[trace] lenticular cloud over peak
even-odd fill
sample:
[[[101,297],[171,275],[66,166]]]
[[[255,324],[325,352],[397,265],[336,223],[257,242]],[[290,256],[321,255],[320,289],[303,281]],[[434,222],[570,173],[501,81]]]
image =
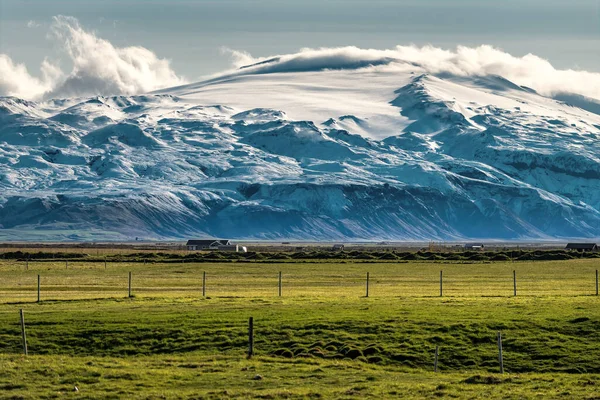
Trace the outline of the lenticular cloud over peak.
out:
[[[260,58],[253,58],[248,53],[230,50],[235,67],[242,68],[235,74],[260,74],[271,73],[370,68],[382,70],[397,69],[402,72],[412,69],[421,73],[442,74],[451,74],[461,76],[480,76],[497,75],[521,85],[530,87],[546,95],[553,95],[557,93],[570,92],[600,99],[600,74],[575,70],[561,70],[554,68],[550,62],[532,54],[528,54],[522,57],[517,57],[488,45],[473,47],[459,46],[454,50],[447,50],[430,46],[419,47],[413,45],[384,50],[376,49],[362,49],[352,46],[335,48],[303,49],[297,53]],[[247,65],[239,66],[242,61]]]
[[[32,76],[23,64],[15,63],[7,54],[0,54],[0,95],[8,95],[31,99],[63,97],[144,93],[166,87],[182,84],[186,82],[171,69],[169,60],[158,58],[156,54],[145,48],[136,46],[120,48],[84,29],[74,17],[58,16],[54,19],[48,37],[59,45],[72,64],[72,70],[67,74],[55,64],[45,60],[40,68],[41,77]]]
[[[227,71],[216,76],[264,74],[334,70],[369,70],[373,73],[398,71],[402,73],[410,71],[440,75],[447,74],[466,77],[497,75],[521,85],[530,87],[545,95],[551,95],[568,92],[600,99],[600,73],[557,69],[548,61],[532,54],[517,57],[488,45],[473,47],[460,46],[451,50],[428,46],[420,47],[412,45],[385,49],[363,49],[352,46],[332,48],[302,49],[295,53],[256,58],[249,53],[225,48],[223,52],[230,53],[235,71]],[[186,84],[185,79],[175,73],[168,60],[160,58],[152,51],[144,47],[134,46],[120,48],[84,29],[74,17],[55,16],[47,38],[57,43],[72,69],[66,73],[59,65],[59,60],[44,60],[38,74],[31,74],[24,65],[17,62],[6,54],[0,54],[0,95],[7,95],[30,99],[147,93],[161,89]]]

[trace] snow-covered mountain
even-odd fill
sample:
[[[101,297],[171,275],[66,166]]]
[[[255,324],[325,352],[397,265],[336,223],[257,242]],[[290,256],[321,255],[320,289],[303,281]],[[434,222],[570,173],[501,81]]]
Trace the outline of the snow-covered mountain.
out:
[[[272,239],[387,240],[445,240],[469,238],[526,239],[600,237],[600,102],[583,96],[563,92],[551,98],[497,76],[456,76],[448,73],[426,74],[416,64],[390,68],[391,60],[358,62],[341,65],[287,64],[278,59],[271,59],[201,82],[144,95],[67,99],[36,102],[0,96],[0,239],[105,239],[211,237]]]

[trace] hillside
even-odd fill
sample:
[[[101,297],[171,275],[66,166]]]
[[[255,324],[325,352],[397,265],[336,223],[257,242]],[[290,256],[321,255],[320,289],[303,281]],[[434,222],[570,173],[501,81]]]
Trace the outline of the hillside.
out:
[[[145,95],[60,99],[36,102],[1,96],[0,101],[0,240],[108,240],[178,238],[210,236],[259,239],[386,240],[535,239],[600,237],[600,108],[595,100],[566,92],[549,98],[498,76],[462,76],[424,73],[419,66],[393,64],[393,59],[331,65],[330,61],[298,63],[273,59],[200,82]]]

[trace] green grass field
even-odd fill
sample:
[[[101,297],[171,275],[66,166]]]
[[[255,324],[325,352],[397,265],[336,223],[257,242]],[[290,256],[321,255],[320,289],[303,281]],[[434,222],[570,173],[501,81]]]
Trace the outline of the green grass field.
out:
[[[30,262],[2,261],[0,265],[0,398],[332,398],[593,398],[600,399],[600,300],[596,295],[595,272],[600,265],[600,258],[564,261],[469,264],[433,263],[356,263],[352,262],[151,264],[115,263],[68,262]],[[246,360],[248,317],[255,320],[255,357]],[[25,311],[29,356],[22,356],[19,308]],[[496,339],[497,332],[502,331],[505,374],[499,374]],[[440,348],[439,373],[433,372],[435,346]],[[128,272],[133,275],[132,298],[128,298]],[[41,276],[41,303],[37,303],[37,275]],[[518,296],[513,297],[513,269],[517,275]],[[202,297],[202,272],[206,272],[206,298]],[[282,271],[282,297],[278,297],[278,273]],[[367,271],[370,275],[369,298],[365,297]],[[438,284],[443,269],[443,297]]]

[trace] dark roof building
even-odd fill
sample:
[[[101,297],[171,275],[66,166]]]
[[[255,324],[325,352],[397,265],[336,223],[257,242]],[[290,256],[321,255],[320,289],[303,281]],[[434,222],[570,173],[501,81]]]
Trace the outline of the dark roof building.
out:
[[[573,250],[582,252],[589,251],[598,251],[598,247],[597,244],[593,243],[568,243],[565,249],[568,250]]]

